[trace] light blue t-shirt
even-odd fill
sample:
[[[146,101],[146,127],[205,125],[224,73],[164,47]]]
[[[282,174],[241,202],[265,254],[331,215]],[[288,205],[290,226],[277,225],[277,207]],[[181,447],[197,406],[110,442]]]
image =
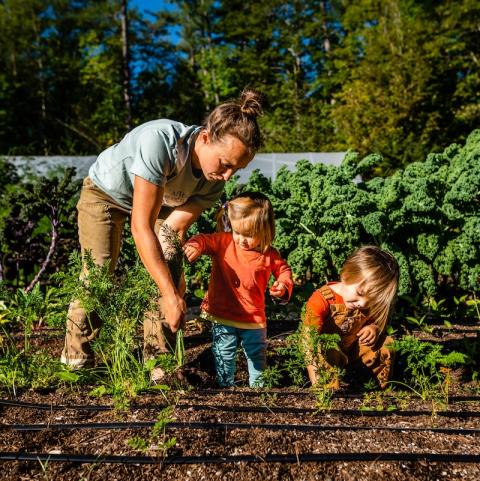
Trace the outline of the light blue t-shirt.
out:
[[[198,134],[202,127],[196,126],[187,126],[179,122],[166,119],[159,119],[142,124],[131,131],[118,143],[103,151],[89,170],[89,176],[96,185],[122,206],[130,210],[132,209],[134,175],[138,176],[154,184],[164,188],[163,206],[176,207],[190,200],[205,209],[211,207],[220,197],[224,187],[224,181],[207,181],[204,176],[193,171],[191,161],[193,147]]]

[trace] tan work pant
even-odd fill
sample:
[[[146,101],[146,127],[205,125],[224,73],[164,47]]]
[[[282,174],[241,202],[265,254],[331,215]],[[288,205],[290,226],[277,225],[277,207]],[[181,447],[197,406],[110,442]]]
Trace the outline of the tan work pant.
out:
[[[334,349],[327,351],[325,358],[326,363],[332,366],[343,368],[352,363],[359,361],[369,369],[373,376],[377,378],[379,384],[382,389],[386,387],[391,374],[393,359],[392,351],[388,350],[388,345],[393,344],[393,339],[388,336],[380,336],[375,345],[371,346],[363,345],[356,342],[348,350]],[[319,359],[317,365],[321,366],[323,363]]]
[[[123,229],[127,218],[131,214],[128,210],[118,204],[109,196],[100,189],[87,176],[84,180],[79,201],[77,205],[79,237],[82,255],[87,251],[91,251],[95,264],[102,265],[110,259],[109,271],[113,273],[119,256]],[[100,327],[100,320],[94,312],[88,317],[79,301],[74,301],[69,305],[65,342],[62,354],[66,359],[86,359],[89,365],[93,363],[93,353],[90,343],[95,337]],[[171,351],[175,345],[176,335],[172,333],[163,315],[162,300],[159,295],[158,306],[158,311],[146,313],[144,319],[144,356],[150,358],[157,354]],[[154,227],[157,234],[163,220],[159,219]]]

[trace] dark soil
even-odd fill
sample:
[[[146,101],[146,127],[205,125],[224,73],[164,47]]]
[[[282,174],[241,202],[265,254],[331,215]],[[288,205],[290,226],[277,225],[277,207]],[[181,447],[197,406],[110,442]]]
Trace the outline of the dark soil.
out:
[[[144,456],[158,456],[158,464],[149,465],[91,464],[77,464],[66,462],[2,462],[0,480],[192,480],[296,480],[472,480],[480,480],[480,465],[475,463],[401,462],[370,461],[346,462],[247,463],[237,462],[218,464],[166,465],[162,461],[161,443],[174,436],[177,441],[166,456],[219,456],[254,455],[260,457],[273,454],[297,455],[310,453],[423,453],[480,455],[479,433],[440,433],[427,430],[433,428],[467,428],[480,429],[480,417],[442,416],[438,410],[480,413],[480,401],[451,401],[447,407],[407,396],[361,393],[363,380],[354,372],[348,374],[342,390],[333,400],[329,410],[305,412],[276,412],[275,408],[295,408],[318,409],[317,400],[307,388],[299,389],[287,384],[278,389],[254,391],[246,387],[246,366],[241,353],[237,369],[239,387],[227,390],[215,389],[212,357],[209,350],[208,334],[193,324],[186,337],[187,359],[184,376],[190,388],[173,390],[165,394],[143,394],[132,401],[129,410],[90,411],[79,409],[55,409],[55,406],[114,405],[110,397],[94,398],[87,395],[90,388],[57,390],[49,392],[24,391],[15,398],[3,392],[2,398],[49,405],[52,410],[43,410],[32,407],[1,406],[0,452]],[[364,426],[371,429],[361,431],[335,430],[305,432],[298,430],[276,430],[263,428],[185,429],[168,428],[158,439],[152,441],[150,428],[114,430],[110,429],[97,430],[89,429],[57,430],[47,426],[62,423],[81,423],[156,421],[162,406],[173,405],[173,417],[176,422],[283,424],[295,425]],[[273,322],[270,328],[269,352],[282,343],[286,333],[296,328],[296,322]],[[458,372],[449,395],[478,395],[478,387],[465,382],[463,372]],[[58,355],[63,339],[56,337],[34,339],[35,343]],[[385,415],[376,417],[337,413],[341,410],[383,409]],[[40,424],[48,425],[41,431],[23,432],[5,428],[13,424]],[[144,437],[148,446],[147,452],[136,452],[127,441],[136,436]],[[424,428],[419,431],[386,431],[385,427]],[[424,411],[420,416],[401,416],[399,410]],[[263,412],[239,412],[247,407],[266,408]],[[438,342],[457,341],[444,336]],[[387,411],[395,408],[397,413]]]

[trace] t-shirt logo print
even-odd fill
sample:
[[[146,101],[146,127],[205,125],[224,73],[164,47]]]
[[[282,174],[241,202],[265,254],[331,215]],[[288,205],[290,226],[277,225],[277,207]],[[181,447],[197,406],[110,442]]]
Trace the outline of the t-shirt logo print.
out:
[[[170,192],[164,192],[164,196],[163,201],[164,205],[166,205],[172,207],[178,206],[184,204],[187,200],[185,192],[181,191],[174,191]]]

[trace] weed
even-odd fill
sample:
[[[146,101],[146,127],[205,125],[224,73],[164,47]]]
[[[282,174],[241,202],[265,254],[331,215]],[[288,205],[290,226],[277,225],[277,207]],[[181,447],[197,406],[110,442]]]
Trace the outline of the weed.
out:
[[[175,420],[172,416],[173,412],[173,407],[167,407],[161,411],[157,418],[156,422],[152,428],[148,438],[144,438],[137,436],[130,438],[127,442],[128,446],[129,446],[136,451],[142,452],[155,451],[160,452],[163,457],[165,457],[170,449],[176,445],[176,437],[167,437],[166,433],[166,429],[169,424]]]
[[[50,479],[49,475],[48,474],[48,470],[49,460],[42,462],[39,458],[38,461],[40,465],[43,476],[43,478],[45,481],[49,481]]]
[[[317,383],[311,387],[311,392],[313,393],[315,400],[315,406],[318,411],[324,411],[330,409],[332,402],[334,390],[330,385],[331,381],[331,375],[329,372],[324,378],[323,374],[328,372],[327,371],[323,371],[317,378]]]
[[[162,353],[155,358],[145,361],[145,368],[150,371],[154,368],[158,366],[162,368],[166,373],[172,373],[177,369],[178,363],[177,359],[175,355],[171,353]]]
[[[323,359],[328,350],[337,348],[340,336],[332,334],[320,334],[316,329],[312,329],[302,326],[300,329],[286,338],[285,346],[276,349],[276,353],[282,356],[281,367],[279,363],[267,369],[262,376],[265,387],[272,387],[278,384],[283,373],[287,374],[295,386],[303,386],[305,382],[305,369],[308,364],[312,364],[316,360]],[[317,383],[311,388],[316,401],[317,410],[325,410],[330,408],[334,389],[341,372],[338,368],[321,364],[322,368],[317,370]]]

